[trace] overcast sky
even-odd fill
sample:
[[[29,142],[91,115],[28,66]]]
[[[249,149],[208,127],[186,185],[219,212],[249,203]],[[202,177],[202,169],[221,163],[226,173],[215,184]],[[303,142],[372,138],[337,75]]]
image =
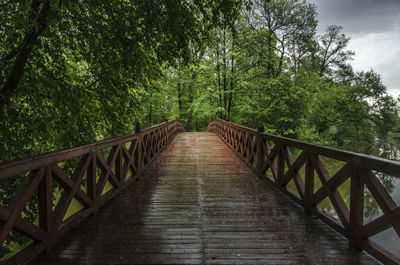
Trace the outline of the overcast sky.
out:
[[[388,89],[389,93],[397,97],[400,93],[400,0],[309,0],[309,2],[314,3],[317,7],[319,23],[319,33],[322,34],[327,26],[334,24],[343,26],[343,32],[347,36],[351,37],[349,48],[356,53],[352,65],[356,71],[367,71],[371,69],[381,74],[384,83]]]

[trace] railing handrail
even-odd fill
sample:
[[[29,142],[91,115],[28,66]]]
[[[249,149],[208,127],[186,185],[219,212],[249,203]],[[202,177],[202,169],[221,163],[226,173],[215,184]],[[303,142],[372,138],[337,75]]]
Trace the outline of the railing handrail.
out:
[[[3,246],[12,231],[16,231],[33,240],[33,243],[11,258],[4,264],[25,264],[29,262],[44,250],[50,248],[56,239],[112,198],[131,183],[139,178],[143,172],[176,134],[185,130],[181,121],[175,119],[140,131],[140,125],[136,124],[138,132],[132,135],[119,137],[70,149],[50,153],[35,157],[12,162],[0,166],[0,181],[16,181],[17,189],[12,191],[11,197],[3,201],[4,205],[0,205],[0,221],[4,224],[0,231],[0,246]],[[35,220],[28,220],[23,218],[22,212],[30,199],[37,200],[37,206],[28,209]],[[73,198],[77,199],[83,207],[75,212],[67,214]],[[61,162],[66,162],[74,159],[70,165]],[[55,181],[59,185],[53,185]],[[33,197],[36,192],[37,197]]]
[[[395,161],[358,153],[307,143],[292,139],[261,132],[263,128],[258,131],[227,121],[215,118],[208,124],[207,131],[214,132],[245,162],[252,168],[257,175],[269,181],[285,194],[304,207],[306,212],[314,214],[325,223],[349,239],[349,244],[363,249],[385,264],[400,264],[400,258],[397,253],[392,253],[376,242],[369,239],[373,236],[389,228],[393,228],[400,238],[400,208],[393,199],[379,179],[375,174],[384,174],[400,178],[400,163]],[[366,187],[384,215],[368,221],[364,224],[364,189]],[[320,156],[324,156],[344,163],[336,173],[331,176]],[[348,206],[337,189],[349,179],[350,202]],[[333,216],[316,206],[326,198],[330,200],[337,216]],[[299,156],[294,159],[290,147],[300,150]],[[314,180],[319,177],[321,186],[316,190]],[[291,188],[286,187],[292,180],[295,186]],[[304,167],[304,172],[299,172]]]
[[[5,163],[0,165],[0,180],[8,178],[10,176],[20,174],[25,171],[43,166],[50,164],[56,163],[92,152],[96,152],[102,149],[107,148],[111,146],[130,141],[142,135],[148,134],[155,130],[168,124],[171,124],[180,120],[176,118],[176,119],[158,124],[147,128],[142,131],[133,134],[107,139],[77,147],[75,147],[48,153],[33,157],[19,160],[9,161]]]
[[[400,171],[399,173],[400,162],[375,156],[334,148],[316,144],[309,143],[285,137],[257,131],[251,128],[236,124],[232,122],[223,120],[215,117],[214,121],[215,120],[231,125],[249,132],[254,133],[260,135],[266,139],[274,141],[279,141],[285,144],[295,148],[302,149],[308,149],[313,152],[319,153],[321,155],[338,160],[345,162],[353,163],[370,168],[373,167],[385,174],[392,175],[396,177],[400,178]]]

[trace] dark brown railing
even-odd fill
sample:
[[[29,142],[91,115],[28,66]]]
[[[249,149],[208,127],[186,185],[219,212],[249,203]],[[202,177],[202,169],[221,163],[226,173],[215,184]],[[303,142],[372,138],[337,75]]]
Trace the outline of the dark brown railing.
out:
[[[141,173],[164,147],[175,134],[184,130],[182,123],[176,119],[150,128],[130,136],[122,137],[104,141],[64,151],[53,153],[0,166],[0,182],[20,182],[7,204],[0,206],[0,221],[2,225],[0,235],[0,245],[3,246],[10,233],[18,233],[31,240],[30,244],[20,252],[6,262],[9,264],[26,264],[44,250],[50,247],[59,236],[63,234],[72,226],[88,216],[128,185],[140,177]],[[37,207],[31,206],[30,211],[37,209],[32,218],[27,218],[26,208],[29,201],[36,203]],[[75,200],[75,204],[82,206],[71,212],[71,204]]]
[[[399,253],[393,253],[370,238],[390,227],[400,236],[400,209],[390,195],[377,175],[392,176],[397,179],[400,174],[400,163],[376,157],[324,147],[264,133],[262,127],[257,131],[219,119],[214,119],[207,127],[207,132],[215,132],[229,146],[261,177],[265,177],[284,193],[303,206],[306,212],[314,214],[324,222],[341,234],[348,238],[351,245],[363,249],[385,264],[400,264]],[[364,219],[364,197],[367,190],[381,210],[383,215],[372,220]],[[323,158],[333,159],[342,163],[340,169],[331,176],[326,167]],[[350,179],[350,198],[347,204],[338,189],[342,185]],[[337,215],[326,212],[319,208],[318,204],[327,198],[329,199]],[[293,150],[297,150],[299,155],[294,159]],[[320,187],[316,190],[315,185],[318,180]],[[396,244],[400,245],[400,239]]]

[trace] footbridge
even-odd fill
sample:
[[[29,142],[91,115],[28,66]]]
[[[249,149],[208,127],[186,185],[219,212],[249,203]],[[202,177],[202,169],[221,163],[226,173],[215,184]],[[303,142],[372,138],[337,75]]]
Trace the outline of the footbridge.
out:
[[[138,128],[135,134],[0,166],[1,187],[5,203],[0,206],[0,244],[15,252],[3,254],[4,264],[318,264],[400,264],[399,252],[395,251],[400,244],[400,209],[385,183],[386,176],[396,179],[400,174],[400,164],[389,160],[310,144],[264,133],[261,125],[256,131],[224,120],[214,119],[209,124],[206,132],[184,132],[183,124],[178,120],[169,121],[142,131]],[[397,241],[376,240],[376,235],[390,231]],[[373,218],[367,212],[372,201],[376,207]]]

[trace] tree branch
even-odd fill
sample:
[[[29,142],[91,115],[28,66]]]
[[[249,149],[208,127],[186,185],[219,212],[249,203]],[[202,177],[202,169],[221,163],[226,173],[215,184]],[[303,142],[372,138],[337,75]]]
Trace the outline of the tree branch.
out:
[[[50,11],[50,0],[33,0],[31,7],[31,17],[34,16],[36,17],[35,24],[28,28],[25,34],[24,40],[18,50],[15,61],[2,88],[0,92],[0,110],[3,110],[5,106],[9,101],[11,96],[18,87],[18,85],[22,78],[24,74],[25,66],[38,39],[47,26],[46,20]],[[39,8],[41,8],[37,16],[34,15]]]

